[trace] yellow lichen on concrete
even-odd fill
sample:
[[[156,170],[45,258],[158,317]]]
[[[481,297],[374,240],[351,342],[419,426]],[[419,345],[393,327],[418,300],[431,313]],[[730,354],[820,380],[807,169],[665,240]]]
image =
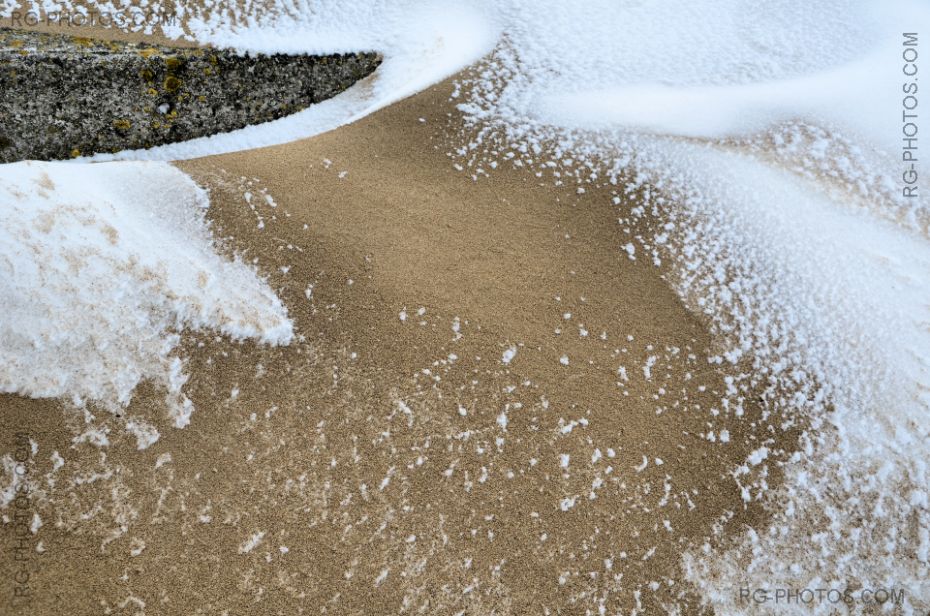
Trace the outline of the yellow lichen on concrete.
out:
[[[163,86],[166,91],[171,92],[175,92],[179,89],[181,85],[181,81],[175,76],[169,75],[164,81]]]

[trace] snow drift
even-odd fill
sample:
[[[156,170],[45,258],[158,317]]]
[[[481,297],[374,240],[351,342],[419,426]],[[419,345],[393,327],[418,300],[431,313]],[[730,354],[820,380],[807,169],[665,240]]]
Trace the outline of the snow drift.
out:
[[[178,426],[185,424],[191,406],[180,391],[185,379],[180,359],[173,354],[183,329],[213,329],[237,339],[252,338],[271,344],[288,344],[293,328],[280,301],[254,271],[242,263],[216,254],[204,214],[209,204],[207,193],[182,172],[165,163],[115,163],[84,165],[26,162],[0,166],[0,391],[35,397],[67,397],[79,403],[89,399],[112,405],[126,405],[139,381],[150,378],[168,389]]]

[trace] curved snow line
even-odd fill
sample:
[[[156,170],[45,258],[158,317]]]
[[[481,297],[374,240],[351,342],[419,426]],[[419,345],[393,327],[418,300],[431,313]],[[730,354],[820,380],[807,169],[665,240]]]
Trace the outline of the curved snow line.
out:
[[[237,48],[243,51],[277,53],[335,53],[355,49],[373,49],[383,53],[384,60],[374,74],[362,80],[341,94],[284,118],[230,132],[142,150],[130,150],[78,159],[77,162],[123,160],[179,160],[277,145],[313,136],[352,122],[441,81],[476,61],[489,52],[497,41],[498,33],[492,22],[480,13],[463,7],[434,6],[420,7],[392,32],[379,32],[375,23],[361,23],[358,30],[314,32],[298,22],[286,36],[281,33],[287,26],[248,29],[238,35],[221,31],[205,34],[201,41]]]

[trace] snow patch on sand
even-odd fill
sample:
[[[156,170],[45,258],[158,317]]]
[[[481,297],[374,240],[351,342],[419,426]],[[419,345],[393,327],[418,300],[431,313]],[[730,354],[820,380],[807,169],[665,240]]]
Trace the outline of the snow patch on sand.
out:
[[[175,352],[183,329],[212,329],[236,339],[252,338],[268,344],[287,344],[292,338],[292,325],[280,300],[249,266],[217,255],[204,215],[209,195],[181,171],[165,163],[116,163],[85,165],[26,162],[0,166],[0,340],[0,391],[39,398],[66,397],[78,404],[92,400],[114,407],[127,405],[138,382],[151,378],[166,389],[179,426],[186,422],[191,405],[181,391],[187,377]],[[140,449],[156,437],[148,432],[140,437]]]

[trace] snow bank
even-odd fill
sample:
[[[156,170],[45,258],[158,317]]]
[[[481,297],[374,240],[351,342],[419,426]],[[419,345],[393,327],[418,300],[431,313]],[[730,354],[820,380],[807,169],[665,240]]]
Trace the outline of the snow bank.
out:
[[[182,172],[165,163],[116,163],[85,165],[26,162],[0,166],[0,391],[35,397],[68,397],[79,403],[90,399],[110,405],[126,405],[141,379],[153,379],[168,390],[178,425],[185,424],[191,406],[180,391],[185,381],[181,361],[174,353],[181,329],[213,329],[237,339],[252,338],[268,344],[288,344],[293,328],[280,301],[254,271],[241,262],[227,260],[216,253],[203,215],[209,203],[207,194]]]

